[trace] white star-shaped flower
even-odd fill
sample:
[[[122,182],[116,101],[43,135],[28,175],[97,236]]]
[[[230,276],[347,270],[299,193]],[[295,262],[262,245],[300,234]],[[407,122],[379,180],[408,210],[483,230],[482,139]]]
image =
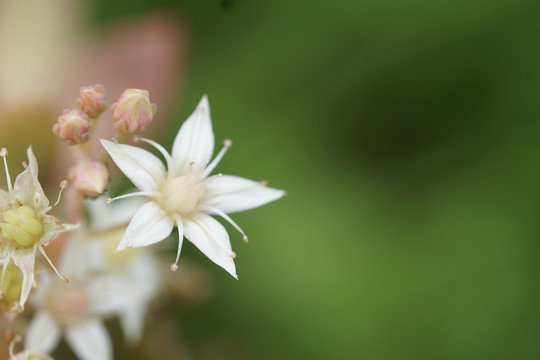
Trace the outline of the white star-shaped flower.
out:
[[[11,260],[21,271],[23,275],[21,295],[19,301],[20,307],[24,309],[24,304],[34,283],[34,266],[36,250],[39,250],[52,267],[63,280],[68,280],[60,275],[46,254],[43,247],[46,246],[62,232],[73,230],[77,226],[69,224],[63,224],[53,216],[45,214],[52,208],[38,180],[38,169],[37,162],[30,146],[27,151],[29,161],[25,170],[20,173],[16,178],[14,185],[12,186],[6,160],[7,150],[4,148],[0,150],[0,154],[3,158],[7,177],[8,193],[0,188],[0,262],[3,266],[2,273],[2,285],[4,278],[4,274]]]
[[[247,239],[243,231],[227,214],[255,208],[280,198],[284,195],[284,191],[270,188],[261,183],[239,177],[219,174],[209,177],[232,143],[227,139],[226,144],[210,163],[214,148],[214,137],[207,97],[204,96],[196,109],[181,127],[174,141],[171,155],[160,145],[151,140],[139,139],[154,146],[165,158],[166,166],[155,155],[138,147],[101,140],[103,146],[120,169],[140,191],[118,197],[112,200],[132,196],[146,196],[149,200],[140,207],[132,219],[116,251],[131,247],[139,247],[156,243],[166,238],[176,225],[179,233],[179,242],[176,260],[171,269],[176,270],[184,236],[209,258],[237,278],[234,260],[235,254],[232,250],[228,234],[224,227],[210,215],[218,215],[230,223]]]

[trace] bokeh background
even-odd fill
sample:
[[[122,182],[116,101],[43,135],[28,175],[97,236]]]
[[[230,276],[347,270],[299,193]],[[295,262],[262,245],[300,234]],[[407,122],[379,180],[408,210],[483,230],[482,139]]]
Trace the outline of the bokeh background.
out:
[[[235,143],[217,170],[270,182],[271,186],[288,190],[285,198],[262,208],[233,216],[251,238],[247,245],[231,230],[240,281],[233,279],[185,242],[183,257],[207,271],[213,294],[195,299],[168,296],[156,303],[149,316],[145,342],[135,349],[123,344],[116,322],[107,323],[114,335],[117,359],[540,359],[539,267],[540,213],[540,42],[539,1],[527,0],[428,1],[424,0],[248,1],[99,0],[82,4],[58,0],[53,12],[40,11],[36,21],[52,18],[35,36],[24,36],[23,26],[1,26],[0,40],[11,39],[15,47],[33,50],[26,67],[17,60],[2,66],[11,51],[0,51],[1,100],[15,110],[2,110],[7,126],[2,141],[24,150],[27,142],[8,136],[22,117],[36,119],[35,125],[49,129],[61,108],[74,105],[77,87],[98,81],[110,87],[112,99],[125,87],[148,87],[159,107],[152,136],[169,147],[178,128],[205,92],[209,96],[217,141],[231,137]],[[7,100],[24,79],[36,93],[31,107],[23,88],[23,101]],[[24,135],[46,149],[49,141],[32,131]],[[28,69],[42,66],[41,75],[30,74]],[[5,77],[19,74],[7,89]],[[28,6],[25,19],[37,10]],[[60,349],[56,355],[61,359],[68,350]],[[52,162],[46,154],[39,160]],[[50,115],[42,109],[49,104]]]

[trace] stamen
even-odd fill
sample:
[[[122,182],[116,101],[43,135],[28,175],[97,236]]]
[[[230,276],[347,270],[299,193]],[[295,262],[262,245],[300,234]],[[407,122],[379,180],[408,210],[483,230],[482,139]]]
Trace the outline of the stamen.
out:
[[[177,270],[178,270],[178,265],[179,257],[180,255],[183,242],[183,225],[181,217],[179,215],[175,215],[175,220],[178,230],[179,240],[176,259],[175,258],[175,263],[172,264],[170,268],[173,272]]]
[[[198,183],[199,184],[205,185],[211,181],[212,180],[219,177],[223,176],[224,175],[220,173],[215,175],[214,175]]]
[[[9,352],[10,360],[15,359],[16,359],[14,351],[14,348],[16,344],[22,342],[22,338],[21,336],[17,334],[10,343],[8,350]]]
[[[138,137],[134,137],[134,141],[141,141],[149,144],[156,148],[164,157],[166,161],[167,165],[167,169],[170,170],[171,168],[172,160],[170,154],[158,143],[150,139]]]
[[[266,180],[263,180],[260,182],[263,186],[266,186],[270,183]]]
[[[108,204],[119,199],[120,199],[139,196],[154,197],[161,198],[162,196],[163,195],[159,192],[155,191],[139,191],[141,192],[136,192],[122,195],[112,198],[108,198],[104,201]]]
[[[60,186],[60,190],[56,201],[52,206],[53,207],[55,207],[60,201],[62,193],[65,188],[67,188],[68,184],[67,180],[63,179],[65,180],[62,180],[59,186]]]
[[[27,161],[22,161],[22,165],[25,170],[28,166],[29,165],[25,162]]]
[[[237,255],[233,250],[230,255],[232,259],[235,259]]]
[[[9,172],[6,158],[8,154],[7,148],[3,147],[0,150],[0,156],[3,158],[6,175],[8,188],[9,192],[12,193],[13,191],[13,189],[11,181]]]
[[[41,253],[45,258],[49,264],[63,283],[69,283],[69,279],[66,276],[62,275],[61,275],[52,262],[45,252],[41,244],[37,244],[39,245],[37,246]]]
[[[220,216],[232,225],[237,230],[243,235],[243,240],[246,244],[248,240],[248,239],[246,235],[242,229],[224,212],[214,207],[209,206],[205,207],[207,211],[212,212]]]
[[[208,166],[207,166],[202,174],[202,177],[205,177],[209,175],[215,168],[222,159],[227,151],[232,145],[232,141],[228,139],[227,138],[224,142],[224,146]]]

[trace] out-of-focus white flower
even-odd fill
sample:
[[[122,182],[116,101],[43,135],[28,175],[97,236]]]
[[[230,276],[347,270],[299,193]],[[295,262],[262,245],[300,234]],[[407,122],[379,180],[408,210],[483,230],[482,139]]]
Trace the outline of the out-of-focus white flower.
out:
[[[40,251],[57,273],[64,280],[68,280],[58,273],[43,249],[62,232],[72,230],[77,226],[68,224],[63,224],[53,216],[45,214],[52,208],[40,185],[38,178],[38,164],[30,146],[27,151],[29,162],[26,169],[18,175],[12,187],[6,159],[7,151],[4,147],[0,152],[3,158],[7,177],[8,193],[0,188],[0,226],[1,230],[0,243],[0,262],[3,266],[2,273],[2,282],[4,278],[4,274],[11,260],[21,271],[23,275],[21,293],[19,301],[20,306],[24,309],[24,304],[34,283],[34,266],[36,249]]]
[[[25,349],[37,349],[44,353],[49,353],[55,348],[63,334],[67,342],[79,358],[86,360],[105,360],[112,359],[112,345],[110,337],[101,320],[106,317],[118,315],[127,340],[131,342],[137,342],[142,334],[147,305],[160,289],[162,285],[157,259],[148,251],[135,251],[119,257],[111,257],[111,242],[116,243],[122,235],[125,228],[117,225],[127,222],[125,216],[132,213],[133,203],[111,208],[105,208],[93,201],[88,202],[90,213],[96,215],[95,223],[100,225],[74,234],[66,244],[60,260],[59,269],[70,277],[70,285],[61,287],[44,274],[32,302],[37,311],[29,326],[25,340]]]
[[[140,191],[115,198],[117,199],[132,196],[145,196],[149,199],[136,213],[130,223],[117,249],[145,246],[161,241],[169,235],[176,225],[179,233],[179,244],[175,263],[170,267],[173,271],[178,268],[177,264],[184,236],[203,252],[206,256],[237,278],[234,260],[235,254],[232,250],[228,234],[224,227],[209,215],[219,215],[233,225],[247,239],[243,231],[227,214],[252,209],[284,196],[284,191],[267,187],[262,183],[235,176],[219,175],[208,177],[220,161],[231,144],[230,140],[225,141],[225,145],[212,162],[208,163],[214,150],[214,139],[207,96],[204,96],[196,109],[181,127],[175,139],[171,155],[160,145],[151,140],[139,139],[157,148],[165,158],[167,167],[152,153],[137,147],[101,140],[102,144],[115,163]]]

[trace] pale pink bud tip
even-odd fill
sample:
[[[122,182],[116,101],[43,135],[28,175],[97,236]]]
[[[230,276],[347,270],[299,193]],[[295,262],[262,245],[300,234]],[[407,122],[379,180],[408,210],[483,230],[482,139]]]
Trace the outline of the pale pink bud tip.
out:
[[[157,106],[151,103],[149,97],[149,92],[146,90],[134,89],[126,89],[119,98],[117,103],[112,106],[113,113],[114,127],[118,134],[134,134],[144,130],[145,126],[151,122],[157,110]]]
[[[90,118],[96,118],[106,109],[107,105],[106,95],[106,90],[104,86],[98,84],[80,88],[79,95],[77,102],[80,109]]]
[[[89,132],[90,128],[90,122],[86,114],[77,109],[72,110],[66,109],[58,119],[57,123],[53,126],[52,130],[55,135],[67,143],[71,145],[82,143],[88,141],[90,134]]]
[[[109,177],[107,168],[101,161],[81,160],[72,167],[69,171],[69,177],[75,188],[82,194],[91,197],[95,197],[102,194],[105,190],[108,184]]]

